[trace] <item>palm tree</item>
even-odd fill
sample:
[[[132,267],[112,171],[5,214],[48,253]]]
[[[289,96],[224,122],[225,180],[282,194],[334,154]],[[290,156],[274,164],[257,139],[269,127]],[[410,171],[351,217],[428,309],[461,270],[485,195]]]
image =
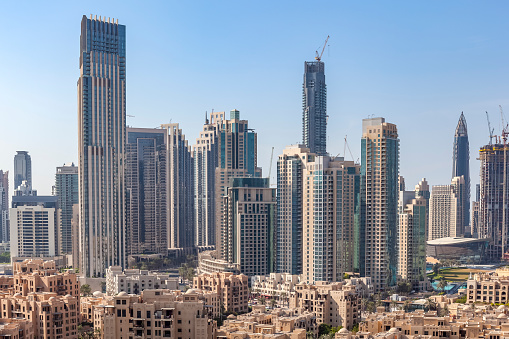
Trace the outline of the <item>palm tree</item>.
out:
[[[446,280],[442,278],[439,282],[437,286],[437,288],[438,288],[443,292],[447,286],[448,284]]]
[[[376,309],[375,303],[371,301],[367,303],[366,308],[367,312],[370,313],[374,313]]]
[[[273,297],[270,301],[270,305],[272,309],[273,309],[276,304],[276,301]]]
[[[403,303],[403,308],[405,312],[408,312],[409,309],[411,304],[410,300],[405,300],[404,305]]]
[[[262,305],[265,305],[266,301],[265,297],[261,296],[263,297],[258,298],[258,302]]]
[[[398,303],[394,300],[392,300],[390,304],[391,304],[391,310],[390,310],[391,312],[396,308],[397,304]]]
[[[427,311],[436,310],[437,310],[437,305],[435,301],[430,298],[427,298],[425,304],[425,308]]]

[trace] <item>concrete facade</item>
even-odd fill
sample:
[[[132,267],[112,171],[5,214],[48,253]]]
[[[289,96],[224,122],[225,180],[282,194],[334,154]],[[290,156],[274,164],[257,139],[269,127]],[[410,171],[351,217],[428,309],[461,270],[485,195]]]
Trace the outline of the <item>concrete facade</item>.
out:
[[[147,270],[131,269],[122,270],[122,268],[118,266],[110,266],[106,272],[106,294],[113,297],[123,291],[129,294],[139,294],[146,289],[161,289],[178,290],[178,278],[171,278],[166,274],[162,274],[152,273]]]
[[[213,292],[217,294],[219,298],[220,304],[226,312],[243,313],[247,312],[248,308],[248,300],[249,296],[248,285],[248,277],[245,275],[235,275],[231,273],[216,273],[212,274],[201,274],[193,278],[193,288],[205,291]]]

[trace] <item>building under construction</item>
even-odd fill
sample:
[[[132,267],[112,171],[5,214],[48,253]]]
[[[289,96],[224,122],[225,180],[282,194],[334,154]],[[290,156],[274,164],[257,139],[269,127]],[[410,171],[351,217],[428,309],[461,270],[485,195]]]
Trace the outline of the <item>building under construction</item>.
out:
[[[499,144],[491,144],[480,147],[480,159],[481,163],[480,172],[480,189],[478,238],[489,238],[490,242],[486,254],[489,259],[493,260],[509,258],[508,225],[509,219],[507,213],[507,207],[504,211],[503,206],[507,206],[508,197],[508,188],[507,184],[508,164],[507,150],[509,149],[509,145]]]

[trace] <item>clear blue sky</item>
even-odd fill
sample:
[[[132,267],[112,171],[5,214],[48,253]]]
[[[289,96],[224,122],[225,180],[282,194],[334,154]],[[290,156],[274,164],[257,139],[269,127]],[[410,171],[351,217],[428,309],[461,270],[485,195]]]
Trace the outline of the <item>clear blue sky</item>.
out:
[[[33,158],[33,186],[42,194],[49,194],[54,180],[55,167],[70,161],[77,162],[77,90],[80,23],[83,14],[118,18],[127,28],[127,113],[136,117],[127,119],[130,126],[153,127],[171,121],[180,123],[191,145],[202,128],[205,111],[239,109],[242,115],[258,133],[258,160],[267,175],[272,145],[276,159],[284,147],[301,140],[301,93],[304,60],[313,60],[315,50],[321,47],[327,35],[331,37],[324,54],[328,92],[328,149],[330,153],[343,155],[345,134],[356,160],[360,155],[361,119],[373,114],[398,125],[401,143],[400,173],[405,176],[408,190],[424,176],[433,185],[450,183],[453,133],[461,111],[465,112],[470,138],[472,183],[477,183],[479,170],[478,148],[489,140],[485,112],[490,111],[492,124],[498,132],[500,125],[499,103],[509,112],[508,20],[509,2],[505,1],[217,1],[125,1],[111,2],[99,1],[3,2],[0,28],[0,168],[12,171],[15,150],[28,150]]]

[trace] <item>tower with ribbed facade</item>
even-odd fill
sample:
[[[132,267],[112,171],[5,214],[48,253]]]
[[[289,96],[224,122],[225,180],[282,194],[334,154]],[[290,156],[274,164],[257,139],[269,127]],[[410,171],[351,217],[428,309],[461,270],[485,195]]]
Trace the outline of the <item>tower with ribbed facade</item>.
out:
[[[305,68],[303,84],[302,106],[303,112],[302,122],[303,126],[303,143],[305,147],[309,148],[311,152],[317,155],[326,155],[327,123],[327,95],[324,70],[324,62],[319,61],[305,62]]]
[[[467,126],[466,120],[462,111],[455,131],[453,147],[453,165],[452,178],[464,176],[465,192],[464,190],[465,196],[463,208],[463,223],[462,228],[469,225],[470,219],[470,186],[469,163],[469,144]],[[462,233],[465,233],[463,229]]]
[[[80,208],[79,222],[80,262],[80,274],[89,277],[104,276],[106,268],[110,266],[126,266],[125,190],[124,170],[125,162],[126,126],[126,27],[109,18],[101,17],[83,16],[81,23],[80,54],[79,60],[80,74],[77,85],[78,89],[79,204]]]
[[[78,175],[78,167],[73,163],[67,163],[60,167],[57,167],[55,177],[55,192],[58,197],[58,205],[61,211],[60,216],[60,223],[58,235],[58,240],[60,253],[65,254],[71,254],[79,249],[73,249],[73,232],[72,228],[73,206],[79,202]]]
[[[370,276],[376,291],[396,284],[397,276],[397,234],[399,153],[399,142],[396,124],[386,123],[384,118],[363,119],[363,132],[361,142],[361,175],[360,208],[360,238],[365,240],[361,245],[360,254],[365,257],[360,260],[361,265],[360,270],[361,275]]]

